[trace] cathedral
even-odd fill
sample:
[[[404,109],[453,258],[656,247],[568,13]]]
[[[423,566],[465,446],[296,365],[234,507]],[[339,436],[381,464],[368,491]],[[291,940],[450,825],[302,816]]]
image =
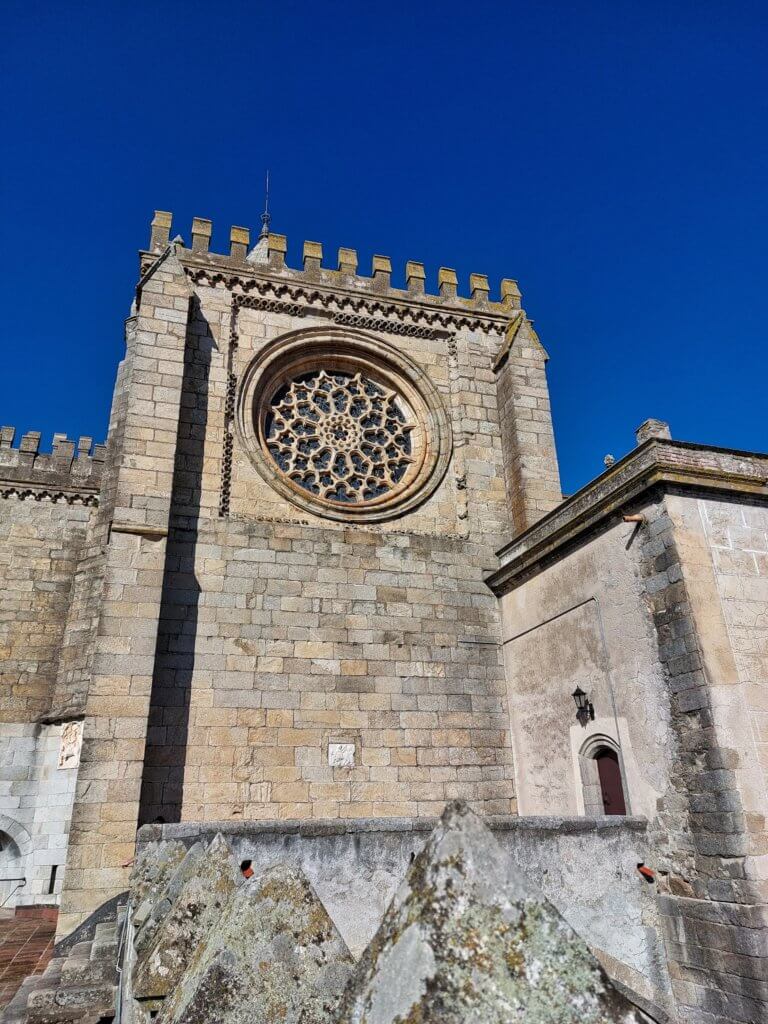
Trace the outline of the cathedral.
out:
[[[171,214],[158,211],[139,265],[105,445],[55,434],[48,452],[38,433],[0,432],[0,903],[5,914],[56,913],[59,957],[100,936],[114,915],[110,960],[126,953],[124,901],[147,848],[191,852],[191,843],[222,844],[246,874],[282,859],[304,873],[351,957],[359,959],[446,805],[471,809],[516,866],[582,939],[610,981],[646,1021],[700,1023],[765,1021],[768,1003],[768,455],[674,440],[666,423],[649,418],[636,431],[637,446],[572,496],[561,492],[546,375],[547,353],[526,313],[516,281],[472,274],[464,291],[452,269],[440,268],[434,289],[418,261],[405,264],[405,287],[393,286],[391,259],[375,255],[367,275],[350,248],[330,260],[319,242],[304,242],[302,268],[287,266],[285,236],[232,227],[228,254],[211,251],[212,223],[195,217],[187,240],[173,233]],[[139,969],[131,992],[93,1013],[35,991],[7,1020],[199,1020],[156,1003],[174,994]],[[402,1014],[397,1021],[515,1020]],[[147,989],[145,1016],[126,1014],[141,984]]]

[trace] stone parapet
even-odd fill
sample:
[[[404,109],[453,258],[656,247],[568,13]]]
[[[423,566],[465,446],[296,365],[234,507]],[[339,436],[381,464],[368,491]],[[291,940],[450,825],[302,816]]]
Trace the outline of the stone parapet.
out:
[[[683,488],[716,493],[746,495],[753,499],[768,499],[768,455],[677,441],[652,435],[648,440],[563,502],[538,522],[500,550],[501,567],[487,578],[488,585],[498,596],[518,585],[545,564],[565,545],[576,541],[603,522],[620,514],[651,487]]]
[[[204,838],[210,840],[218,833],[227,836],[235,843],[258,842],[264,836],[299,836],[304,838],[355,835],[374,832],[391,833],[431,833],[439,820],[438,815],[358,818],[230,821],[226,819],[201,822],[195,821],[162,824],[156,823],[145,824],[138,830],[138,849],[151,842],[178,840],[190,844]],[[647,820],[642,816],[600,817],[537,815],[522,817],[515,815],[487,815],[484,819],[494,832],[503,833],[509,830],[541,838],[554,831],[561,835],[594,834],[609,834],[617,831],[626,831],[644,834],[647,828]]]
[[[535,885],[589,944],[615,984],[659,1021],[669,1020],[670,990],[657,920],[654,891],[637,875],[636,864],[648,858],[645,818],[516,817],[507,814],[483,817],[517,874]],[[256,874],[277,861],[305,874],[354,956],[360,956],[376,931],[390,901],[437,824],[437,817],[425,816],[323,820],[215,821],[144,825],[138,833],[137,861],[155,844],[165,840],[169,849],[179,841],[189,848],[198,843],[209,843],[219,834],[225,838],[237,862],[250,860]]]
[[[71,504],[76,501],[91,505],[98,504],[98,494],[106,452],[105,444],[94,444],[91,437],[81,437],[76,441],[70,440],[63,434],[54,434],[51,452],[40,452],[41,432],[31,431],[21,436],[18,446],[14,446],[16,431],[12,426],[2,426],[0,430],[0,496],[9,497],[63,500]]]
[[[323,247],[321,243],[306,240],[303,245],[303,269],[293,269],[286,265],[287,241],[285,236],[272,233],[265,237],[248,253],[249,234],[246,228],[232,227],[230,234],[230,254],[209,252],[212,229],[211,221],[194,217],[191,231],[192,244],[187,248],[182,241],[175,242],[176,250],[186,267],[208,270],[274,278],[276,274],[288,281],[327,287],[335,292],[348,291],[358,296],[384,297],[448,309],[458,314],[477,313],[487,317],[509,317],[510,313],[520,308],[521,294],[516,281],[509,279],[501,280],[498,300],[491,300],[491,290],[486,275],[470,273],[467,296],[459,295],[456,271],[440,268],[436,294],[428,291],[425,267],[419,262],[407,260],[403,273],[406,287],[402,289],[391,287],[391,262],[387,256],[373,255],[370,277],[358,273],[358,256],[355,249],[339,248],[335,269],[323,266]],[[172,214],[159,211],[153,221],[150,248],[140,254],[142,273],[155,261],[159,252],[170,243]],[[161,220],[162,230],[157,229]]]

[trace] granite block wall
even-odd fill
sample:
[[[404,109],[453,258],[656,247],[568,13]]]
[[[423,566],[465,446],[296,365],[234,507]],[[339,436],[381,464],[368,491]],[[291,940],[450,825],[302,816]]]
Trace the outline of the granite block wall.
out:
[[[747,710],[746,721],[741,716],[731,724],[743,730],[743,742],[748,753],[742,760],[742,783],[747,811],[763,817],[768,809],[768,653],[768,510],[759,504],[701,498],[696,503],[695,512],[710,549],[728,642],[732,652],[744,704]],[[765,822],[755,820],[756,831],[765,833]],[[760,852],[763,857],[768,856],[767,844]],[[768,879],[768,864],[760,874]],[[751,760],[749,768],[743,763]]]
[[[50,710],[73,580],[92,510],[84,506],[31,498],[22,501],[15,495],[0,499],[0,722],[32,722]]]
[[[74,582],[80,567],[89,528],[95,512],[104,453],[102,445],[92,449],[91,438],[81,438],[77,445],[56,434],[51,453],[40,452],[40,434],[33,432],[23,436],[15,448],[13,428],[0,429],[0,833],[0,878],[26,878],[24,885],[0,881],[0,901],[10,905],[58,901],[64,871],[76,772],[74,764],[59,770],[58,764],[62,713],[55,708],[54,698]]]
[[[168,546],[176,585],[167,589],[162,610],[144,780],[142,820],[183,819],[365,816],[437,812],[448,798],[466,797],[493,814],[515,809],[503,676],[498,645],[495,601],[483,587],[479,548],[464,542],[404,535],[321,529],[277,524],[207,524],[194,538],[176,530]],[[331,767],[328,748],[334,742],[354,745],[353,767]]]
[[[497,377],[505,471],[513,524],[513,533],[521,533],[558,505],[562,498],[546,373],[547,354],[540,342],[532,325],[521,310],[510,322],[505,334],[505,342],[493,364]]]
[[[494,550],[511,529],[511,510],[505,478],[494,361],[502,340],[500,330],[425,331],[403,339],[400,320],[380,315],[367,331],[360,317],[354,332],[328,326],[328,316],[281,301],[253,301],[189,268],[197,297],[188,328],[185,373],[143,785],[141,820],[166,819],[330,817],[436,813],[447,799],[462,796],[490,813],[510,813],[515,803],[497,604],[482,578],[495,563]],[[255,467],[247,438],[233,415],[251,362],[277,338],[335,332],[341,341],[357,334],[407,355],[432,382],[445,411],[451,446],[447,469],[435,490],[409,513],[372,526],[331,522],[285,499]],[[354,748],[350,768],[330,765],[328,747],[338,742]]]
[[[135,841],[150,694],[164,570],[170,498],[184,371],[184,355],[191,294],[176,256],[170,249],[140,282],[141,307],[126,325],[126,356],[118,375],[110,427],[109,452],[102,497],[107,519],[98,620],[92,628],[93,642],[84,710],[84,739],[70,834],[70,847],[58,930],[64,935],[98,906],[122,890]]]

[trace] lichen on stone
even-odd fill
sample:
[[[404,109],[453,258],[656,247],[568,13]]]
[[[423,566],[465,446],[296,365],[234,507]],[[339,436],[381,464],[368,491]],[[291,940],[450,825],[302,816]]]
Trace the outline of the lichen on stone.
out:
[[[130,896],[134,926],[139,930],[149,917],[160,896],[187,856],[188,850],[179,840],[155,842],[147,845],[137,856],[131,875],[130,884]]]
[[[307,879],[298,870],[278,864],[245,883],[231,896],[217,925],[194,954],[180,983],[167,999],[159,1024],[252,1024],[257,1021],[285,1024],[328,1024],[353,969],[353,961],[341,937]]]
[[[479,818],[465,804],[451,804],[408,871],[377,932],[357,966],[317,895],[302,872],[282,862],[246,882],[242,879],[221,835],[207,849],[192,847],[156,900],[143,932],[155,927],[151,943],[137,952],[133,994],[148,1008],[165,997],[157,1024],[251,1024],[255,1021],[304,1024],[631,1024],[648,1019],[615,990],[586,945],[547,900],[530,885]]]
[[[206,941],[210,932],[216,925],[223,908],[241,880],[227,843],[218,833],[201,856],[190,851],[178,870],[174,884],[168,884],[162,898],[170,904],[146,943],[137,943],[137,958],[133,973],[133,990],[135,997],[146,998],[167,996],[181,979],[191,958],[198,946]]]
[[[151,889],[141,903],[136,904],[137,896],[131,893],[131,902],[136,908],[133,913],[133,920],[135,931],[134,945],[137,955],[141,956],[151,944],[162,922],[170,911],[185,885],[196,877],[200,869],[200,861],[205,857],[207,846],[202,842],[196,842],[189,849],[168,877],[164,886]]]
[[[627,1024],[644,1019],[612,986],[593,956],[555,909],[516,872],[482,821],[464,804],[450,805],[407,875],[349,985],[335,1020],[340,1024],[527,1024]]]

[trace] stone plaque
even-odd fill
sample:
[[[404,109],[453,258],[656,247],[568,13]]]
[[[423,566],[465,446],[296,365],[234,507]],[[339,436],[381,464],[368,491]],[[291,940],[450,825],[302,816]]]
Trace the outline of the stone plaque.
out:
[[[355,744],[350,742],[329,742],[328,747],[328,762],[330,767],[345,768],[352,768],[355,764]]]
[[[67,722],[62,727],[58,765],[58,769],[76,768],[79,763],[82,740],[82,722]]]

